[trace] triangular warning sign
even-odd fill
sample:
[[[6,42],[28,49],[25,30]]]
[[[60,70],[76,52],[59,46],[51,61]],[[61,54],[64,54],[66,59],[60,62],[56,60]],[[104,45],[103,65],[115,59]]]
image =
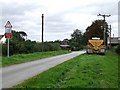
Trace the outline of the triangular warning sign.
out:
[[[12,28],[12,26],[10,22],[11,21],[8,21],[5,26],[5,28]]]

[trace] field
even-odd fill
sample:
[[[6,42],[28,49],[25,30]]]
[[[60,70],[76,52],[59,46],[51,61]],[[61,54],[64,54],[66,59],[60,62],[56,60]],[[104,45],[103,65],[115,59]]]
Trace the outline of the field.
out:
[[[76,57],[66,62],[56,66],[56,67],[49,69],[49,70],[42,73],[34,77],[23,82],[23,83],[13,87],[18,88],[118,88],[118,57],[116,53],[109,51],[107,51],[106,55],[102,55],[90,54],[91,55],[84,54]]]
[[[59,51],[44,52],[40,52],[28,54],[19,54],[8,57],[10,58],[6,57],[2,57],[2,59],[0,59],[1,60],[3,61],[1,61],[0,62],[2,62],[2,66],[4,67],[5,66],[9,66],[10,65],[22,63],[26,62],[40,59],[49,57],[58,55],[63,54],[69,53],[69,51],[65,50],[67,51],[63,50],[61,50]]]

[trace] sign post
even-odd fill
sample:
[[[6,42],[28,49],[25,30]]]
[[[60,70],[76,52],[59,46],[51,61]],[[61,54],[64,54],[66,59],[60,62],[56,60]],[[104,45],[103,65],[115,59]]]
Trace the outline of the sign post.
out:
[[[12,26],[10,22],[8,21],[5,26],[5,38],[7,38],[8,39],[8,43],[7,50],[8,48],[7,53],[8,58],[9,56],[9,40],[11,37],[12,39],[12,31],[11,33]]]
[[[8,50],[7,55],[9,58],[9,37],[8,40]]]

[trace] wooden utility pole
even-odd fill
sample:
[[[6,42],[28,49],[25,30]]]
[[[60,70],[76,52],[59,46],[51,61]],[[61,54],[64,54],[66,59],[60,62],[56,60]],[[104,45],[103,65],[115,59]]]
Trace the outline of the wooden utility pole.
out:
[[[104,34],[103,32],[104,38],[103,36],[104,40],[104,44],[107,45],[106,38],[106,34],[105,36],[106,32],[106,27],[105,22],[106,22],[105,18],[108,17],[112,16],[111,15],[107,15],[103,14],[105,15],[99,14],[96,16],[102,16],[104,21]]]
[[[111,24],[110,26],[110,49],[111,47]]]
[[[44,41],[43,42],[43,37],[44,35],[43,36],[44,28],[44,14],[42,14],[42,44]]]

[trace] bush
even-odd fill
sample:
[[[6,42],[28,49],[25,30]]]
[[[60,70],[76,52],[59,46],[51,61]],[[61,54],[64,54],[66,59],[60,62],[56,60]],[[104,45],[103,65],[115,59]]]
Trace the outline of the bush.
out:
[[[8,45],[4,44],[2,46],[2,54],[3,56],[7,56],[7,46]]]
[[[22,53],[26,54],[36,52],[40,52],[45,51],[43,52],[48,51],[54,51],[62,49],[60,48],[60,44],[56,42],[49,42],[39,43],[35,41],[27,40],[25,40],[23,36],[27,35],[26,34],[25,32],[21,32],[12,31],[13,36],[14,37],[10,39],[10,46],[9,44],[10,48],[9,52],[10,50],[10,55],[19,54],[24,54]],[[2,45],[2,54],[3,56],[7,56],[7,40],[6,43]],[[22,35],[20,34],[22,33]]]
[[[120,44],[119,44],[116,49],[116,53],[119,54],[120,54]]]
[[[40,52],[44,51],[45,52],[50,51],[54,51],[61,50],[60,45],[59,43],[52,43],[48,42],[42,43],[38,43],[31,41],[27,40],[29,41],[20,42],[16,43],[11,41],[10,44],[10,55],[18,54],[22,54],[25,53],[23,54],[27,53],[25,54],[36,52]],[[7,56],[7,44],[3,44],[2,47],[2,52],[3,56]]]

